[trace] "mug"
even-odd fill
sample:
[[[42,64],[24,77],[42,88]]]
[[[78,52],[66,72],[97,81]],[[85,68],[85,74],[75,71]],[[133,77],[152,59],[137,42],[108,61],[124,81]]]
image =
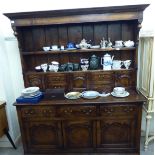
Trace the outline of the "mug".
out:
[[[66,70],[67,71],[73,71],[73,67],[74,69],[73,64],[74,63],[67,63]]]
[[[80,70],[79,69],[79,64],[77,63],[73,63],[73,67],[74,71]]]
[[[129,67],[131,64],[131,60],[127,60],[123,62],[124,65],[126,69],[129,69]]]
[[[123,64],[121,60],[113,60],[113,63],[112,68],[115,69],[121,69],[121,67]]]

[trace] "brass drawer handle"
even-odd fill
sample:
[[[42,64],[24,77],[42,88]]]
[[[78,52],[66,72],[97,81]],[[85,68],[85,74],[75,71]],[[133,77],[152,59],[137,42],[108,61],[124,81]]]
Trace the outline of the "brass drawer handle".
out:
[[[92,112],[92,110],[90,109],[88,110],[82,110],[83,113],[87,115],[91,114]]]
[[[69,110],[64,110],[64,113],[72,113],[73,112],[72,109],[67,109]]]

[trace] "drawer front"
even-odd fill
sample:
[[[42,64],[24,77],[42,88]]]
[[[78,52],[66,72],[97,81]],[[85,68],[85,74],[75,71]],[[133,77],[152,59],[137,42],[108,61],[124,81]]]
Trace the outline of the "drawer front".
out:
[[[114,83],[114,76],[113,72],[107,73],[103,73],[97,72],[99,73],[92,73],[91,76],[90,80],[93,81],[94,84],[109,84]]]
[[[108,92],[109,93],[110,91],[111,93],[114,87],[114,84],[104,85],[106,84],[93,84],[95,85],[90,85],[90,87],[89,87],[91,90],[95,90],[101,92]]]
[[[66,76],[64,74],[60,74],[56,75],[54,74],[50,74],[52,75],[47,75],[46,78],[47,81],[50,82],[62,82],[66,81]]]
[[[113,105],[115,106],[100,106],[100,115],[103,116],[130,116],[130,114],[134,114],[137,113],[137,107],[133,105],[115,105],[117,106]]]
[[[46,89],[64,88],[66,84],[66,76],[63,74],[59,74],[57,75],[53,74],[51,75],[47,75],[46,78]]]
[[[26,87],[30,87],[35,86],[39,87],[42,91],[43,90],[45,89],[44,82],[44,75],[30,74],[31,75],[26,75],[24,76],[25,82]]]
[[[59,84],[53,83],[49,84],[48,84],[47,88],[54,89],[61,88],[65,88],[66,85],[65,84],[61,84],[57,83]]]
[[[55,116],[55,108],[50,106],[46,106],[38,107],[34,106],[36,107],[25,107],[21,109],[21,113],[22,117],[27,118],[31,118],[46,117]]]
[[[61,108],[60,106],[57,110],[57,115],[60,117],[77,117],[75,118],[81,117],[85,117],[96,116],[96,107],[94,106],[62,106]]]

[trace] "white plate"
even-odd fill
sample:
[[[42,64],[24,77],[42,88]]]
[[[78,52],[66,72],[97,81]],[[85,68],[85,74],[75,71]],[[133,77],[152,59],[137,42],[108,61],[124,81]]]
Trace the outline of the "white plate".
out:
[[[76,48],[66,48],[66,50],[74,50],[78,48]]]
[[[118,95],[116,93],[112,92],[111,93],[112,96],[117,97],[125,97],[129,96],[129,92],[125,91],[124,94]]]
[[[95,49],[98,48],[96,49],[100,48],[100,45],[95,45],[90,47],[91,49]]]
[[[49,49],[52,51],[60,51],[60,48],[56,49]]]
[[[85,91],[83,92],[82,93],[82,97],[88,99],[92,99],[96,98],[100,95],[99,92],[95,91]]]
[[[21,96],[24,98],[32,98],[40,96],[42,93],[43,92],[38,91],[38,93],[34,95],[33,95]]]
[[[39,90],[39,87],[27,87],[29,88],[24,88],[26,89],[22,90],[22,92],[21,92],[23,96],[26,95],[24,96],[28,95],[32,95],[36,94]]]
[[[70,92],[66,94],[63,95],[68,99],[77,99],[81,97],[81,93],[79,92]]]

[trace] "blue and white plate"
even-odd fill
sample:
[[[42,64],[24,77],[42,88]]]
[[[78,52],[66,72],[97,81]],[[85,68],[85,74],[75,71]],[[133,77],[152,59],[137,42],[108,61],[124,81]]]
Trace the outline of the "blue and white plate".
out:
[[[84,98],[88,99],[92,99],[96,98],[100,96],[99,92],[95,91],[86,91],[82,92],[82,95],[80,95]]]

